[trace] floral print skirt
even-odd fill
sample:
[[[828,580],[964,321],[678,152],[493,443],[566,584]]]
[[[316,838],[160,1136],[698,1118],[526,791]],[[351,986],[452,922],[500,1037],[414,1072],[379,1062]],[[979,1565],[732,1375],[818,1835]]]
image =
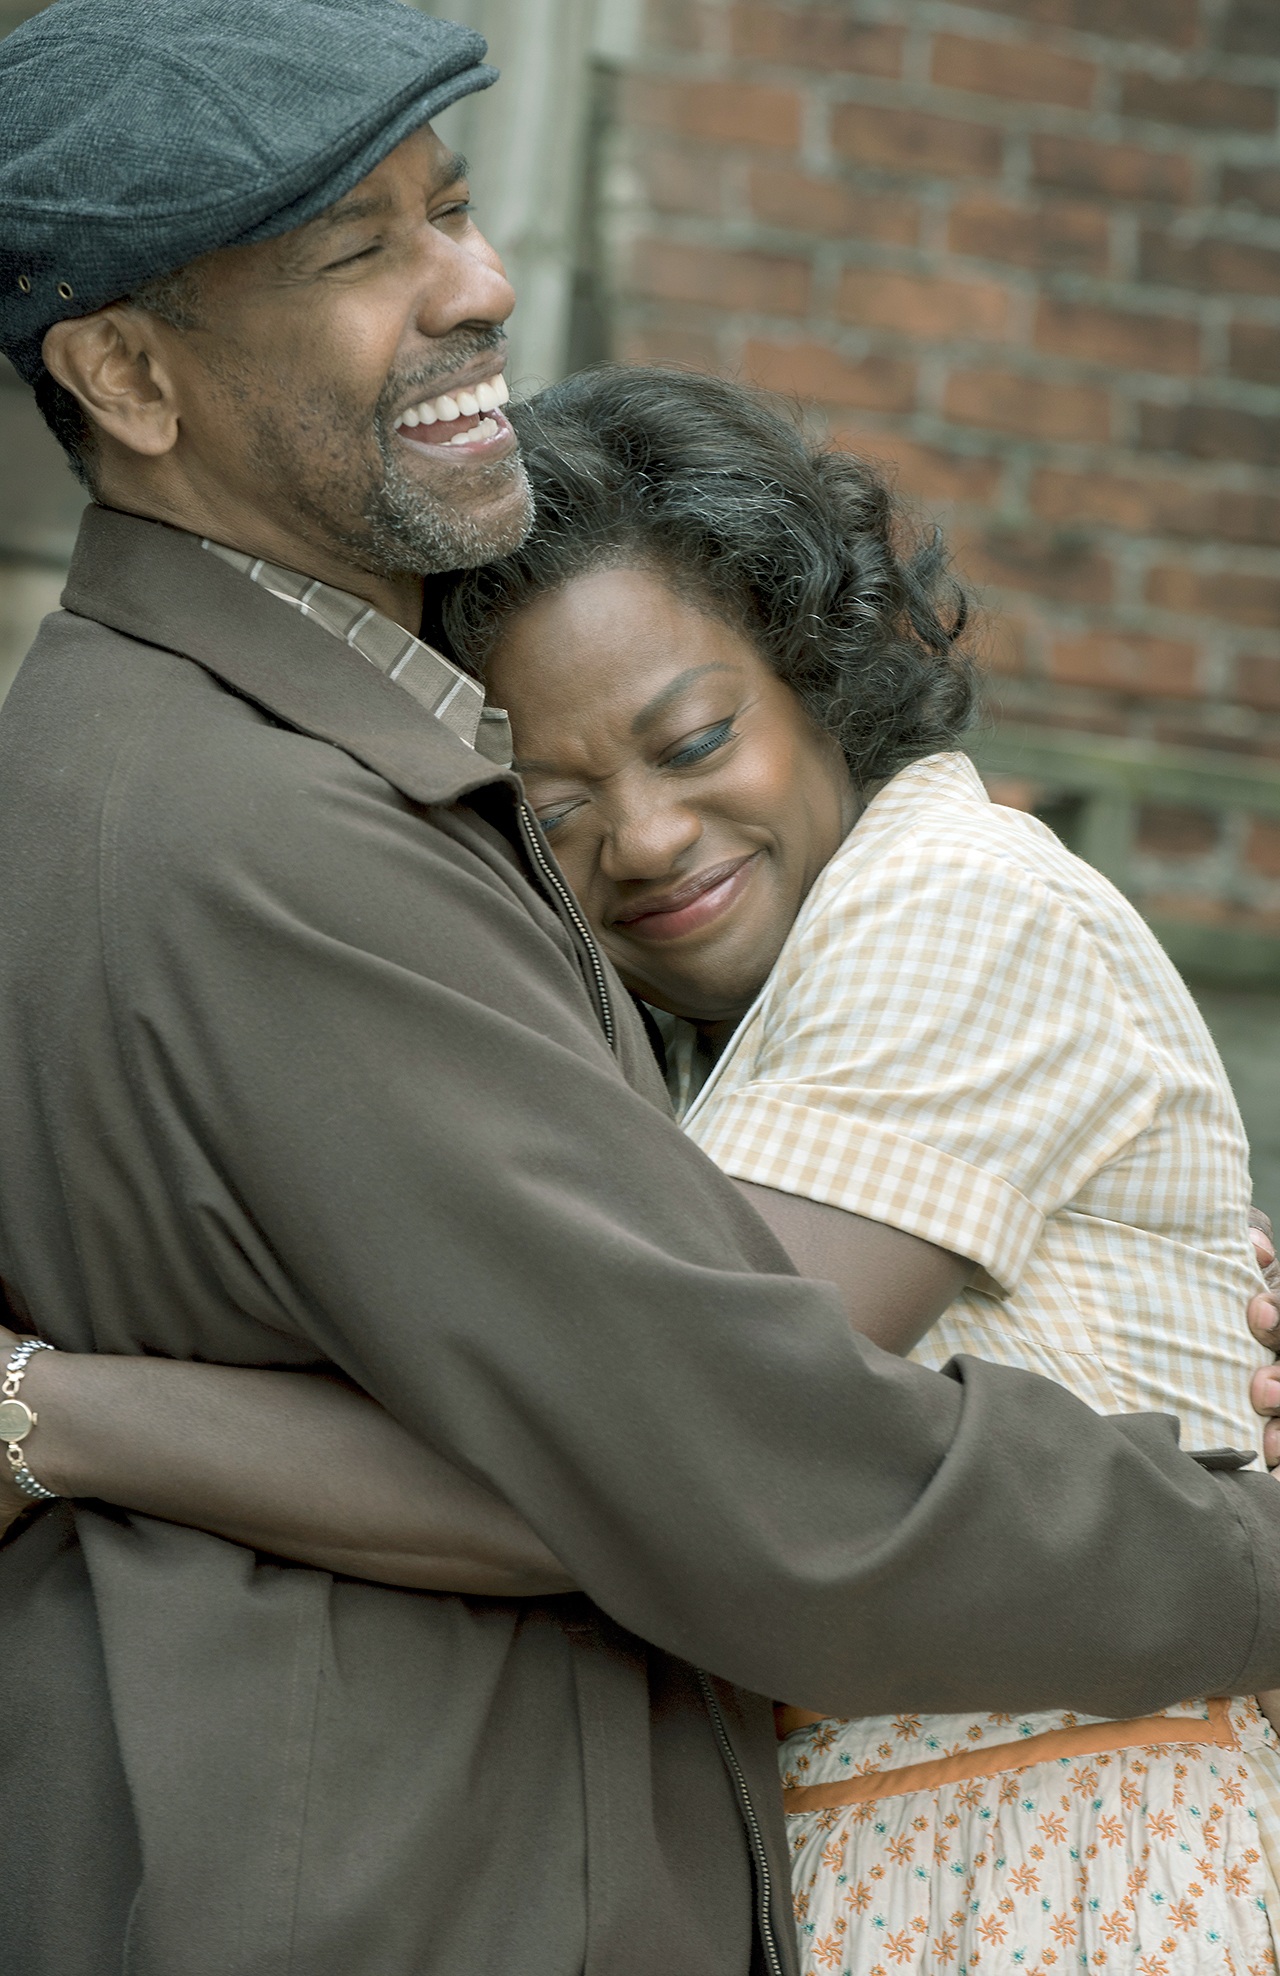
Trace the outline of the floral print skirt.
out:
[[[791,1845],[794,1902],[804,1976],[1060,1976],[1085,1968],[1118,1976],[1277,1976],[1267,1902],[1273,1887],[1265,1840],[1271,1799],[1280,1800],[1280,1752],[1274,1735],[1252,1701],[1191,1703],[1132,1725],[1063,1713],[825,1720],[793,1731],[779,1745]]]

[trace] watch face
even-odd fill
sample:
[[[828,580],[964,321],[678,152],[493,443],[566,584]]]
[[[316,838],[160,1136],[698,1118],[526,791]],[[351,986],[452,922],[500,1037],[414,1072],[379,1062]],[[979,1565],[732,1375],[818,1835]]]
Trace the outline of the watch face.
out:
[[[21,1440],[28,1434],[35,1419],[33,1412],[23,1401],[16,1399],[0,1400],[0,1442],[11,1442]]]

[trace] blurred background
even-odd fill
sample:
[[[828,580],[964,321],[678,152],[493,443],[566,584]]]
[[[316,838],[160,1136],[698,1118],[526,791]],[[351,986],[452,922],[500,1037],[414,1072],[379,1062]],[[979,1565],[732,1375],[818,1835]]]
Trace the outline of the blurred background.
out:
[[[945,528],[962,575],[980,591],[992,714],[974,749],[997,799],[1036,811],[1135,900],[1193,986],[1227,1059],[1253,1140],[1259,1201],[1280,1206],[1280,0],[455,0],[448,12],[486,32],[503,84],[449,112],[439,128],[470,157],[478,221],[503,253],[519,293],[510,380],[524,392],[593,360],[675,363],[746,379],[796,405],[813,431],[889,464],[900,488]],[[0,375],[0,688],[9,679],[42,613],[54,607],[83,497],[12,371]],[[0,0],[0,31],[38,9]]]

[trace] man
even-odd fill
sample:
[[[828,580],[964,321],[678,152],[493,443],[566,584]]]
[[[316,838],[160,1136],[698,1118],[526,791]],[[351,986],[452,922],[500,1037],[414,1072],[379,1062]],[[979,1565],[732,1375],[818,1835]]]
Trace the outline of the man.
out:
[[[517,1506],[590,1596],[511,1604],[409,1593],[278,1564],[199,1532],[79,1506],[44,1509],[4,1550],[0,1645],[6,1670],[3,1966],[35,1976],[400,1976],[509,1969],[535,1976],[733,1976],[795,1968],[767,1694],[848,1711],[1064,1703],[1107,1714],[1280,1682],[1280,1513],[1266,1478],[1210,1472],[1178,1452],[1167,1421],[1103,1422],[1042,1381],[974,1363],[938,1378],[855,1340],[833,1290],[795,1278],[773,1236],[670,1122],[640,1026],[596,952],[504,765],[503,728],[471,684],[416,639],[424,574],[497,554],[526,526],[527,491],[499,400],[506,280],[467,216],[460,170],[428,125],[442,105],[491,81],[477,37],[384,0],[63,0],[0,47],[0,335],[95,490],[60,614],[45,625],[0,721],[0,848],[8,918],[0,970],[0,1270],[55,1345],[343,1369],[420,1437]]]

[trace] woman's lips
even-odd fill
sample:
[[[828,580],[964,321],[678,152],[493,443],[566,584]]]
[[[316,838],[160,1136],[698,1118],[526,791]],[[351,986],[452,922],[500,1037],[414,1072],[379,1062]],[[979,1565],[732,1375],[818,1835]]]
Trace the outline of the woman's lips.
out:
[[[613,917],[612,924],[627,936],[648,941],[671,941],[704,928],[718,918],[734,904],[749,882],[758,853],[752,853],[731,863],[715,867],[666,897],[672,902],[657,899],[652,907],[642,907]]]

